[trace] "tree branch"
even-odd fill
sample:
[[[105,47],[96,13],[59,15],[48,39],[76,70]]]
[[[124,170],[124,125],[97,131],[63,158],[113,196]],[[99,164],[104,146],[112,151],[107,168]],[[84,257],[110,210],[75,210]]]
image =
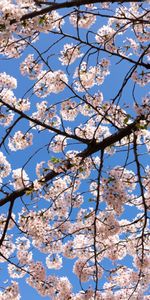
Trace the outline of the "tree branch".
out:
[[[107,2],[110,3],[120,3],[122,4],[128,2],[144,2],[141,0],[131,0],[133,1],[128,0],[124,1],[125,0],[116,1],[118,0],[107,1],[109,0],[93,0],[95,1],[87,0],[73,0],[71,1],[67,1],[60,3],[54,3],[50,2],[50,5],[42,9],[34,11],[30,13],[24,15],[20,20],[20,21],[24,21],[30,19],[31,19],[37,16],[52,12],[54,10],[62,9],[67,8],[75,7],[79,7],[83,5],[90,4],[99,3],[103,3]],[[16,19],[12,20],[10,24],[16,23]],[[39,3],[40,5],[40,2]]]
[[[143,117],[145,116],[141,116],[136,118],[134,122],[123,128],[119,130],[115,133],[98,143],[94,140],[89,144],[87,148],[77,155],[79,157],[83,158],[83,160],[87,157],[99,151],[103,151],[108,147],[119,141],[123,138],[130,135],[138,129],[139,121],[145,118]],[[24,196],[27,190],[32,190],[33,188],[33,182],[31,185],[22,189],[18,190],[15,191],[11,193],[4,198],[0,200],[0,207],[9,202],[13,201],[19,197]],[[54,171],[50,171],[45,177],[43,177],[41,181],[39,179],[39,182],[45,183],[51,180],[62,173],[58,173]],[[69,160],[64,161],[65,166],[68,171],[71,167],[71,164]]]

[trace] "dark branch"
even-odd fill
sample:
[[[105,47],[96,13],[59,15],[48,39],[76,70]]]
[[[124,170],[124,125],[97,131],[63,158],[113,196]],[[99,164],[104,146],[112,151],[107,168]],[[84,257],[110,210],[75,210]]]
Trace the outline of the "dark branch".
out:
[[[135,0],[129,1],[131,0],[125,0],[127,1],[122,0],[118,1],[114,0],[110,1],[106,0],[93,0],[95,1],[87,0],[74,0],[72,1],[67,1],[60,3],[52,3],[52,2],[46,7],[42,9],[34,11],[30,13],[26,14],[23,17],[22,15],[21,21],[24,21],[28,19],[31,19],[37,16],[52,12],[54,10],[62,9],[64,8],[79,7],[83,5],[89,4],[100,3],[108,2],[111,3],[118,3],[135,2],[144,2],[140,0],[139,1]],[[11,24],[16,23],[16,20],[12,20],[11,23]],[[39,3],[40,5],[40,2]]]
[[[87,157],[99,151],[103,151],[108,147],[118,142],[123,138],[128,136],[136,131],[138,128],[140,120],[144,119],[144,116],[139,116],[141,117],[137,117],[135,121],[124,128],[121,129],[117,132],[106,138],[97,144],[95,140],[94,139],[91,143],[87,148],[80,153],[79,152],[78,157],[82,157],[84,159],[83,160]],[[33,182],[31,185],[22,189],[15,191],[4,198],[0,200],[0,206],[2,206],[7,203],[13,201],[19,197],[20,197],[26,194],[27,190],[32,190],[33,188]],[[62,173],[58,173],[54,171],[50,171],[41,181],[43,184],[51,180]],[[71,169],[71,165],[69,160],[64,161],[64,163],[67,170]]]

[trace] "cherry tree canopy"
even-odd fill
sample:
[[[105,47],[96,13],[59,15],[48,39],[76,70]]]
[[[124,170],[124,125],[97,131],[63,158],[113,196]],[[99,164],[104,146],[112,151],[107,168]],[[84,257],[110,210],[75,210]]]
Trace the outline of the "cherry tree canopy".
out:
[[[0,124],[1,128],[0,151],[0,274],[1,280],[0,300],[12,299],[17,300],[22,299],[22,291],[19,285],[22,281],[29,285],[43,298],[55,300],[142,300],[148,300],[150,295],[148,285],[150,281],[149,224],[150,192],[150,167],[148,163],[148,155],[150,151],[150,133],[148,129],[150,122],[150,100],[147,87],[149,80],[149,13],[147,1],[106,1],[74,0],[70,1],[10,0],[0,0],[0,56],[2,68],[0,75]]]

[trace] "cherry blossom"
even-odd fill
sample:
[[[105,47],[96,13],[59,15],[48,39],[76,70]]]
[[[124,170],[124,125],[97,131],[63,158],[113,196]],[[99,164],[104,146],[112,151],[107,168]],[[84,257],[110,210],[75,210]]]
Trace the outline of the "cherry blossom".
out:
[[[26,170],[23,170],[20,168],[17,169],[12,171],[13,175],[12,173],[13,181],[13,185],[16,190],[21,188],[25,188],[24,187],[29,185],[29,178],[25,171]]]
[[[6,224],[7,218],[6,214],[1,214],[0,217],[0,230],[3,231]],[[14,219],[15,221],[15,214],[12,213],[12,218],[9,223],[8,229],[10,230],[11,229],[15,226]]]
[[[7,300],[11,298],[15,299],[13,300],[17,300],[21,299],[21,297],[19,291],[18,283],[16,281],[12,281],[12,284],[8,287],[2,292],[0,292],[0,296],[2,300]]]
[[[133,75],[132,73],[132,79],[138,84],[142,86],[143,86],[149,83],[150,79],[150,77],[148,73],[143,71],[142,71],[138,73],[137,71],[134,71]]]
[[[32,254],[31,250],[30,252],[23,250],[25,251],[18,251],[17,253],[17,257],[20,264],[23,265],[29,264],[32,260]],[[23,274],[25,275],[22,275],[22,276],[26,275],[24,273],[23,271]]]
[[[57,135],[54,139],[50,144],[50,149],[54,150],[52,151],[56,153],[58,152],[62,152],[66,146],[67,144],[67,143],[66,139],[62,136],[61,135]]]
[[[9,264],[8,267],[8,271],[10,275],[11,278],[21,278],[26,274],[25,271],[21,271],[19,267],[18,269],[16,266]]]
[[[21,73],[23,76],[28,75],[31,80],[33,80],[37,78],[37,77],[40,73],[42,69],[42,66],[44,65],[36,63],[35,58],[34,60],[34,56],[33,54],[29,54],[23,62],[21,63],[20,68]]]
[[[4,89],[16,89],[17,87],[17,80],[13,77],[9,75],[4,72],[2,73],[0,73],[0,88],[2,89],[6,88]]]
[[[10,113],[7,112],[6,114],[6,111],[3,111],[0,116],[0,125],[5,126],[3,127],[9,126],[12,122],[14,117],[14,113],[10,112]]]
[[[109,69],[108,71],[109,64],[104,64],[104,60],[102,60],[97,67],[93,66],[87,68],[87,63],[83,61],[80,67],[81,68],[77,68],[74,74],[74,78],[80,77],[79,78],[79,80],[75,80],[75,88],[76,90],[81,92],[90,88],[94,86],[95,85],[101,85],[104,81],[105,76],[109,75]]]
[[[83,55],[83,53],[80,53],[80,49],[79,46],[78,46],[71,44],[65,44],[64,47],[64,49],[60,52],[61,56],[59,59],[61,61],[62,65],[67,65],[71,64],[78,58],[82,57]]]
[[[11,139],[10,137],[9,143],[8,145],[12,152],[13,151],[22,150],[31,145],[32,145],[32,141],[33,137],[32,133],[28,133],[24,134],[20,131],[16,132],[15,134]]]
[[[105,46],[107,50],[112,51],[114,52],[115,50],[114,42],[115,30],[114,30],[110,27],[108,25],[104,25],[103,27],[99,29],[96,36],[96,40],[100,45],[104,45],[104,48]]]
[[[96,16],[93,15],[87,12],[83,13],[82,13],[75,12],[70,15],[70,23],[74,25],[72,26],[78,26],[85,29],[88,28],[89,28],[94,24],[96,20]]]
[[[9,259],[14,252],[16,248],[14,244],[12,242],[12,235],[6,235],[6,238],[1,247],[1,253],[4,253],[5,254],[5,258],[4,259],[2,255],[0,258],[0,262],[4,263],[7,260],[5,259]],[[0,233],[0,237],[2,235],[1,231]]]
[[[34,89],[35,93],[38,97],[45,98],[48,94],[53,93],[58,93],[64,90],[65,87],[68,82],[67,76],[65,75],[63,71],[59,70],[57,71],[51,72],[41,71],[39,75],[37,76],[38,82],[35,84]]]
[[[37,103],[36,106],[37,107],[37,111],[32,113],[32,118],[37,120],[41,121],[41,122],[51,126],[56,126],[58,129],[60,126],[60,118],[56,113],[56,107],[57,106],[53,105],[49,107],[47,101],[42,101],[41,103]],[[43,130],[42,129],[44,128],[40,125],[35,125],[31,120],[30,122],[31,126],[35,129]]]
[[[54,269],[52,268],[56,269],[60,269],[62,266],[62,259],[57,253],[56,255],[52,254],[53,255],[48,255],[46,258],[46,264],[49,269]]]
[[[23,296],[22,285],[26,289],[29,285],[34,291],[39,297],[47,297],[53,300],[149,300],[148,285],[150,281],[149,270],[150,264],[149,247],[150,169],[148,158],[150,150],[150,100],[147,88],[149,81],[149,10],[147,2],[112,3],[96,1],[70,1],[6,0],[0,2],[0,50],[2,69],[0,76],[0,124],[1,128],[0,151],[0,264],[5,278],[1,277],[0,300],[8,299],[19,300]]]
[[[61,106],[61,114],[64,120],[73,121],[74,121],[78,114],[78,107],[76,102],[70,100],[66,100],[68,101],[63,102]]]
[[[0,152],[0,177],[1,179],[8,176],[10,174],[11,170],[11,166],[9,162],[8,162],[6,158],[3,154],[4,153]]]

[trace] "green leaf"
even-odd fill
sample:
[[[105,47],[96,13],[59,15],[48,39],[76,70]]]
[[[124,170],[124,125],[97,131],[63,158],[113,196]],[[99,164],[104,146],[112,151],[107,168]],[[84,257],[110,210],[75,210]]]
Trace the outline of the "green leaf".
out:
[[[30,190],[29,188],[26,192],[26,195],[30,195],[33,191],[32,187]]]
[[[116,179],[113,177],[109,177],[108,179],[108,183],[114,181]]]
[[[94,211],[91,212],[87,215],[84,216],[84,219],[87,219],[92,216],[93,212]]]
[[[49,160],[55,164],[60,162],[62,160],[55,157],[53,157]]]
[[[44,24],[45,20],[44,16],[43,18],[42,16],[39,20],[39,24],[41,25]]]
[[[45,171],[49,171],[51,169],[47,168],[42,169]]]
[[[138,124],[135,126],[139,129],[147,129],[147,125],[145,124],[146,125]]]
[[[6,28],[7,27],[3,24],[0,24],[0,31],[4,31]]]
[[[125,119],[124,120],[124,124],[127,124],[129,119],[131,118],[131,115],[129,114],[127,114]]]

